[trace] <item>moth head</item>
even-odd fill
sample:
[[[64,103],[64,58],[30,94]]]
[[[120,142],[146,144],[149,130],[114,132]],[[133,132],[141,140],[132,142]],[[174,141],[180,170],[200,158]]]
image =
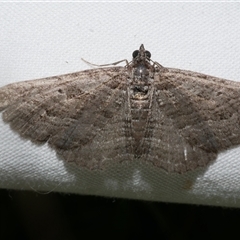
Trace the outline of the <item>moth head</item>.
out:
[[[139,49],[140,50],[135,50],[132,54],[133,59],[134,59],[138,58],[142,60],[143,59],[148,59],[148,61],[151,57],[151,53],[147,50],[145,50],[144,46],[142,43]]]

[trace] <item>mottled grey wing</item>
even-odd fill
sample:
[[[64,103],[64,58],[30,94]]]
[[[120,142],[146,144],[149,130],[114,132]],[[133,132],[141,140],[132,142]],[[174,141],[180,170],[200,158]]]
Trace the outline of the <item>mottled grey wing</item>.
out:
[[[240,144],[240,83],[209,76],[193,72],[176,69],[167,69],[155,75],[155,93],[152,112],[155,126],[152,136],[152,142],[150,147],[148,160],[170,172],[177,172],[182,173],[196,168],[200,166],[204,166],[216,158],[219,152]]]
[[[5,122],[10,123],[12,129],[16,131],[23,137],[30,139],[34,142],[39,143],[43,143],[47,141],[56,151],[63,158],[67,161],[73,161],[78,164],[90,168],[100,168],[104,161],[114,157],[120,159],[119,155],[123,152],[125,147],[124,134],[122,125],[124,121],[124,93],[126,89],[126,73],[123,67],[116,68],[106,68],[86,71],[38,80],[22,82],[8,85],[0,89],[0,109],[5,110],[3,113],[3,118]]]

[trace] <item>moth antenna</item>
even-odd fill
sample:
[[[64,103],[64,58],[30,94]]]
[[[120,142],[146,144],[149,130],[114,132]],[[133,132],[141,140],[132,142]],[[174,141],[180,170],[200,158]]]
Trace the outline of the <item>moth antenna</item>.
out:
[[[125,59],[112,63],[108,64],[104,64],[100,65],[91,63],[82,58],[80,59],[89,65],[92,66],[100,67],[109,66],[116,65],[120,63],[125,61],[127,66],[128,65],[130,64],[128,62],[127,59]]]

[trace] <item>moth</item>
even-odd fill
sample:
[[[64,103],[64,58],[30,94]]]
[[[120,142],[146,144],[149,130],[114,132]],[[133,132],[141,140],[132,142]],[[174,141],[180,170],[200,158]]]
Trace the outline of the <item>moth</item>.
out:
[[[78,166],[90,169],[102,169],[113,162],[133,161],[146,162],[169,172],[183,173],[204,166],[216,159],[218,153],[240,144],[240,83],[185,70],[164,67],[158,63],[151,60],[151,53],[145,49],[143,43],[139,49],[133,52],[131,62],[126,62],[126,66],[117,66],[105,67],[35,80],[13,83],[0,88],[0,109],[4,122],[10,124],[11,128],[22,137],[28,139],[37,144],[46,143],[55,150],[58,156],[68,162],[73,162]]]

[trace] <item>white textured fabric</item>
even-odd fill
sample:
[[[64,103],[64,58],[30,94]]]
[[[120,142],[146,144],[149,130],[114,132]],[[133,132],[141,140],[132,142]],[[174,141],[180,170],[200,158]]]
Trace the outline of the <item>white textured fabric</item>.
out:
[[[131,60],[131,55],[134,50],[138,49],[141,43],[152,53],[152,59],[167,67],[172,67],[200,72],[219,77],[235,80],[240,80],[239,66],[240,60],[240,26],[239,3],[91,3],[0,3],[1,10],[0,33],[1,50],[0,67],[0,87],[8,83],[39,78],[77,71],[89,68],[79,59],[82,57],[93,63],[101,64],[114,62],[126,58]],[[108,196],[171,202],[203,204],[240,207],[240,197],[240,147],[221,154],[217,160],[207,168],[181,175],[175,174],[169,174],[150,165],[126,162],[122,164],[113,165],[104,171],[92,171],[81,169],[57,159],[53,150],[49,149],[47,145],[37,146],[13,133],[8,126],[0,120],[0,188],[31,189],[35,191],[56,191],[72,193]]]

